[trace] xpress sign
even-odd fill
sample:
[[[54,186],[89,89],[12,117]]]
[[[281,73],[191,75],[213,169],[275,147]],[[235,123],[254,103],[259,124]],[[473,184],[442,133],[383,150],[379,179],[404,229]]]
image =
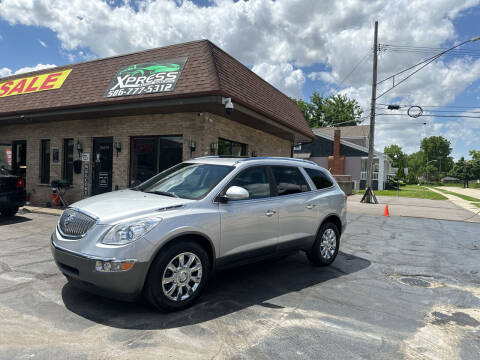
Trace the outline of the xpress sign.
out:
[[[160,62],[156,62],[136,64],[125,67],[118,71],[115,78],[113,79],[104,95],[107,98],[113,97],[135,95],[173,91],[187,60],[185,56],[184,58],[171,59]]]

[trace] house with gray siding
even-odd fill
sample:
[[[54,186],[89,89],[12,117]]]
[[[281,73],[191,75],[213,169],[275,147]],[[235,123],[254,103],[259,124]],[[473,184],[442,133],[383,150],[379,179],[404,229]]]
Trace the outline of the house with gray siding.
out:
[[[358,126],[318,128],[314,129],[315,139],[313,142],[305,144],[297,144],[294,148],[294,157],[313,161],[319,165],[327,169],[334,175],[350,175],[357,189],[364,189],[366,185],[369,136],[369,125],[361,125]],[[375,150],[373,164],[372,183],[374,190],[384,190],[389,175],[393,174],[391,159],[385,154]]]

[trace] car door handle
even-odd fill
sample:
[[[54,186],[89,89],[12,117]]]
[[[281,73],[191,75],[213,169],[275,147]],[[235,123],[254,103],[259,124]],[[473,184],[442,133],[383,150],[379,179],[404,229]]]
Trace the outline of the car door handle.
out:
[[[277,211],[269,210],[267,211],[266,211],[265,215],[270,217],[271,216],[275,214],[276,212]]]
[[[305,207],[308,209],[312,209],[316,206],[314,204],[310,204]]]

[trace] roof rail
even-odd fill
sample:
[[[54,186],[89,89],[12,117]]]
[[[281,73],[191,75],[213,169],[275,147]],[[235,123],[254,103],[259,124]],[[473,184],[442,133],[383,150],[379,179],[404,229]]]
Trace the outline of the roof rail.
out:
[[[250,158],[247,156],[243,156],[225,155],[212,155],[210,156],[205,156],[193,158],[192,160],[195,159],[199,159],[216,158],[235,158],[246,159]]]
[[[241,162],[255,160],[263,160],[261,159],[268,160],[284,160],[300,162],[306,163],[318,166],[315,162],[308,160],[294,158],[286,157],[270,157],[266,156],[268,157],[252,157],[246,158],[239,160],[237,160],[237,162]]]
[[[318,164],[312,161],[308,160],[294,158],[286,157],[267,157],[269,156],[261,157],[251,157],[243,156],[223,155],[216,155],[212,156],[208,156],[198,157],[191,160],[198,159],[202,159],[223,158],[230,158],[239,159],[234,163],[236,163],[255,160],[284,160],[300,162],[306,163],[318,166]]]

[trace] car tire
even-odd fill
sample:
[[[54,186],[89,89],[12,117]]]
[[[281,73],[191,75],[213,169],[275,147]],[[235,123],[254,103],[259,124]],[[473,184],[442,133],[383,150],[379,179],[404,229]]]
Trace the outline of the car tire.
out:
[[[13,217],[18,212],[19,208],[17,207],[15,208],[5,209],[1,211],[1,214],[7,217]]]
[[[338,253],[340,242],[340,234],[338,229],[335,223],[327,222],[322,224],[317,234],[315,242],[311,249],[307,254],[310,261],[316,266],[327,266],[331,264],[335,259]]]
[[[150,268],[144,290],[144,294],[149,303],[158,309],[164,311],[175,311],[183,309],[192,305],[198,298],[206,286],[209,278],[210,263],[208,255],[204,248],[194,241],[187,241],[183,240],[161,250],[153,262]]]

